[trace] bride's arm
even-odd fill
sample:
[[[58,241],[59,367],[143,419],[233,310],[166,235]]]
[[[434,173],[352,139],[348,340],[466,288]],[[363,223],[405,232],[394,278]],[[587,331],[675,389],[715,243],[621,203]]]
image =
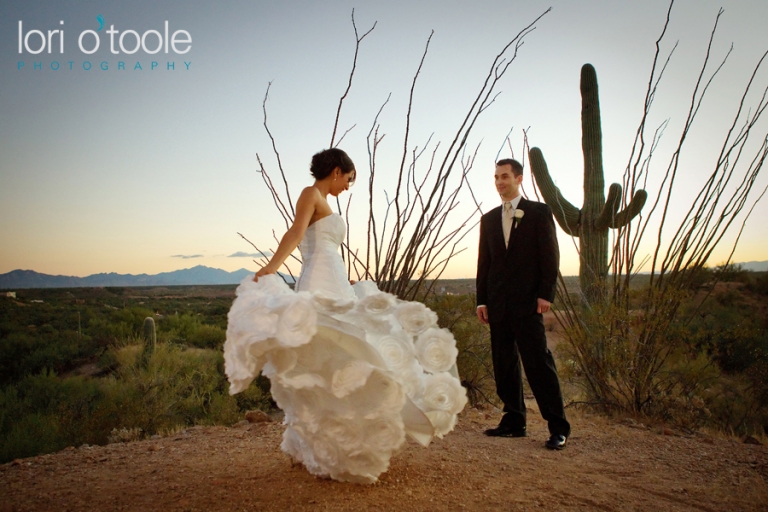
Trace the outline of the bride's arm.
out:
[[[320,195],[317,189],[313,187],[307,187],[302,192],[296,204],[296,214],[293,224],[283,236],[275,253],[267,264],[256,273],[253,281],[258,281],[258,278],[264,275],[276,273],[285,261],[296,248],[303,238],[312,217],[315,211],[317,200]]]

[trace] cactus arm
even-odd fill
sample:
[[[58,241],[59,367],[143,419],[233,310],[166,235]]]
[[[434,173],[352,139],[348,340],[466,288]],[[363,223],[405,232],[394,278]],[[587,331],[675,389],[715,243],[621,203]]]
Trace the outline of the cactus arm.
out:
[[[594,223],[594,227],[599,230],[606,229],[610,226],[612,221],[615,217],[620,206],[622,189],[621,185],[617,183],[613,183],[610,187],[604,207],[597,218]]]
[[[584,197],[582,212],[588,222],[593,222],[604,209],[605,201],[605,187],[602,152],[602,135],[598,86],[596,72],[593,66],[585,63],[581,71],[580,88],[582,100],[581,120],[582,124],[582,147],[584,159]]]
[[[643,190],[638,190],[629,205],[619,213],[618,211],[621,201],[622,185],[615,183],[610,186],[608,196],[604,207],[598,218],[595,220],[594,227],[600,230],[610,228],[619,228],[630,222],[635,216],[639,214],[647,199],[647,193]]]
[[[580,210],[565,199],[559,189],[554,183],[548,170],[546,162],[540,149],[536,147],[530,149],[529,154],[529,158],[531,169],[537,184],[542,193],[545,203],[551,207],[555,218],[562,229],[571,236],[578,236],[580,218],[581,214]]]
[[[647,199],[647,192],[640,188],[635,194],[629,205],[623,210],[615,215],[612,220],[610,227],[615,229],[622,227],[630,222],[633,218],[639,214]]]

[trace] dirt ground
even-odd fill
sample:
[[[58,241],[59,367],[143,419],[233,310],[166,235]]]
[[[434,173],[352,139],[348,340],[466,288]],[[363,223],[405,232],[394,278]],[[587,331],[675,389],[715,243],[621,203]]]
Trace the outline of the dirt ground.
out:
[[[410,441],[392,460],[390,468],[375,485],[347,484],[313,477],[300,465],[294,464],[279,448],[283,427],[279,421],[256,423],[242,422],[233,427],[195,427],[164,438],[103,446],[70,448],[57,453],[20,460],[0,466],[0,511],[99,510],[151,510],[178,511],[241,510],[394,510],[421,511],[444,510],[500,510],[709,511],[768,510],[768,447],[698,434],[690,436],[662,427],[648,427],[628,419],[620,422],[574,410],[569,416],[574,428],[566,450],[555,452],[545,450],[546,427],[531,401],[528,438],[488,438],[482,430],[497,424],[501,414],[495,410],[466,409],[455,431],[426,449]]]

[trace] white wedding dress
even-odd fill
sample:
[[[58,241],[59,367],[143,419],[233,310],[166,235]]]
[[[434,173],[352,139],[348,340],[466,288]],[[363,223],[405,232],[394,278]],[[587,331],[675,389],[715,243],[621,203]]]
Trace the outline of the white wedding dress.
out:
[[[456,369],[457,348],[452,333],[437,326],[437,315],[420,303],[403,301],[379,291],[371,280],[350,285],[338,249],[345,236],[345,223],[339,214],[331,214],[309,226],[299,248],[304,264],[294,292],[276,275],[264,276],[254,283],[249,276],[239,286],[229,314],[224,356],[231,395],[246,389],[261,371],[270,379],[272,397],[285,414],[286,428],[281,448],[306,466],[310,473],[343,481],[373,483],[388,467],[390,458],[405,442],[406,433],[426,447],[432,439],[450,432],[467,400]]]

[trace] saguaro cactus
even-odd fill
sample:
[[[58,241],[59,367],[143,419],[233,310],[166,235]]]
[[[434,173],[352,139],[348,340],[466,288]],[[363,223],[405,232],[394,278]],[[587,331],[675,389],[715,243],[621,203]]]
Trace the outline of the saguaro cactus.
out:
[[[142,355],[142,360],[144,364],[146,364],[155,350],[156,344],[156,332],[154,319],[151,317],[146,317],[143,324],[143,333],[144,347]]]
[[[529,158],[531,169],[545,201],[551,208],[558,223],[566,233],[580,238],[580,284],[585,297],[590,300],[600,298],[608,271],[608,228],[619,228],[629,223],[641,210],[647,200],[647,193],[641,189],[636,191],[631,201],[622,211],[618,211],[622,201],[622,186],[616,182],[610,186],[607,201],[604,192],[604,179],[602,157],[602,137],[597,78],[595,69],[590,63],[582,66],[580,86],[582,101],[582,145],[584,160],[584,195],[583,206],[580,210],[564,198],[558,187],[554,185],[541,150],[535,147],[530,149]]]

